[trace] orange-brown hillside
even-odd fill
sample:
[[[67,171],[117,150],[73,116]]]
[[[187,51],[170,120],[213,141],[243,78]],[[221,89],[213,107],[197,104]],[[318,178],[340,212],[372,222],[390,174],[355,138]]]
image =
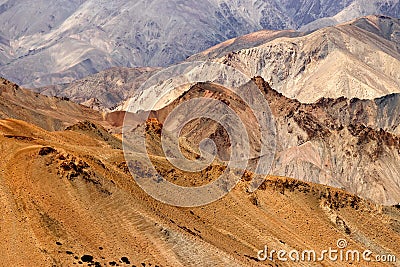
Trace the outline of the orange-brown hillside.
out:
[[[400,212],[399,208],[378,206],[340,190],[280,177],[270,177],[256,193],[247,193],[246,178],[226,197],[207,206],[195,208],[177,208],[157,202],[143,192],[128,173],[122,150],[115,146],[113,136],[105,136],[102,127],[87,122],[78,124],[65,131],[49,132],[22,121],[9,119],[0,121],[0,188],[2,220],[0,224],[2,260],[1,266],[72,266],[87,259],[93,262],[82,262],[85,267],[98,261],[98,266],[127,265],[119,260],[129,260],[131,266],[293,266],[292,264],[267,261],[257,262],[257,252],[266,245],[275,249],[312,249],[319,250],[336,246],[336,242],[340,237],[346,239],[352,249],[370,249],[375,253],[392,253],[399,256],[400,228]],[[339,266],[327,261],[317,266]],[[384,266],[380,264],[372,264],[368,266]]]

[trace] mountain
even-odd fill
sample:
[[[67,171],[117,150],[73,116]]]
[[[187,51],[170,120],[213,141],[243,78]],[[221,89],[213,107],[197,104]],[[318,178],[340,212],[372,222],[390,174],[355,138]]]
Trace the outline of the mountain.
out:
[[[332,26],[341,23],[343,23],[352,19],[369,15],[373,15],[381,14],[389,16],[398,18],[400,14],[400,10],[399,6],[400,4],[398,0],[390,1],[368,0],[361,0],[357,1],[354,1],[345,8],[335,15],[331,17],[320,18],[308,24],[299,28],[303,31],[308,31],[317,29],[328,26]]]
[[[124,0],[112,1],[76,0],[72,1],[56,0],[51,2],[39,0],[33,6],[29,0],[14,1],[10,0],[1,0],[0,5],[0,22],[3,26],[0,32],[0,74],[5,77],[21,85],[32,87],[67,83],[115,66],[135,67],[152,66],[164,66],[179,62],[194,54],[226,40],[259,30],[297,29],[319,19],[338,15],[344,20],[352,19],[356,16],[380,13],[397,16],[399,11],[398,1],[376,0],[363,12],[351,12],[359,7],[364,7],[365,0],[303,0],[299,1],[287,0],[278,2],[271,0],[230,0],[184,1],[141,0],[135,2]]]
[[[0,78],[0,119],[7,119],[11,118],[25,121],[47,130],[55,131],[63,130],[67,127],[77,123],[83,120],[90,120],[99,123],[103,123],[107,128],[107,124],[104,120],[102,114],[91,109],[61,98],[44,96],[22,88],[17,85],[2,78]]]
[[[99,110],[110,110],[121,104],[127,99],[133,96],[144,82],[158,70],[154,68],[132,68],[114,67],[73,82],[69,84],[53,85],[34,89],[32,90],[45,95],[66,98],[74,102]]]
[[[287,97],[294,98],[306,103],[314,102],[323,97],[330,98],[338,98],[342,96],[349,98],[372,99],[400,92],[400,77],[397,70],[400,66],[400,20],[383,16],[369,16],[336,26],[326,28],[307,34],[292,32],[258,32],[225,42],[192,57],[188,60],[211,60],[235,67],[251,77],[260,76],[270,82],[272,86]]]
[[[392,255],[399,258],[400,226],[400,211],[398,206],[383,206],[372,203],[339,189],[281,177],[270,176],[255,193],[247,191],[252,173],[247,173],[231,193],[218,201],[206,206],[190,208],[175,207],[154,200],[139,187],[130,174],[121,148],[113,145],[118,140],[110,135],[106,135],[100,126],[93,123],[78,123],[63,131],[47,131],[22,120],[7,119],[0,121],[0,194],[2,201],[1,209],[0,233],[7,242],[0,242],[2,253],[2,265],[10,266],[164,266],[293,266],[292,262],[273,260],[259,261],[256,254],[266,246],[271,250],[315,250],[317,254],[330,247],[336,250],[337,240],[344,239],[348,249],[363,251],[367,249],[372,251],[373,255]],[[149,150],[150,157],[159,162],[159,171],[169,179],[177,179],[175,183],[205,183],[216,178],[224,166],[214,165],[201,176],[170,168],[168,161],[157,156],[153,150]],[[338,266],[336,262],[325,260],[322,266]],[[158,136],[157,132],[151,126],[147,131],[150,136]],[[371,266],[394,266],[389,263],[372,263]],[[315,262],[304,261],[302,266],[316,266]],[[340,266],[352,266],[355,264],[342,262]],[[136,153],[137,161],[141,159],[140,153]]]
[[[336,99],[320,99],[317,103],[306,104],[288,98],[274,90],[260,76],[253,80],[263,93],[270,107],[275,121],[276,133],[276,151],[270,173],[274,175],[294,178],[300,180],[342,188],[352,193],[381,204],[392,205],[400,202],[400,156],[398,152],[400,148],[400,94],[395,94],[372,100],[348,99],[343,97]],[[169,117],[171,125],[179,125],[179,121],[186,121],[181,117],[190,116],[200,110],[212,114],[218,114],[215,102],[192,104],[190,108],[194,112],[170,116],[173,110],[190,99],[215,99],[227,104],[240,117],[248,132],[250,148],[249,159],[263,158],[267,162],[266,155],[260,155],[260,146],[266,140],[260,140],[260,135],[256,130],[252,109],[239,98],[226,89],[210,84],[198,83],[178,93],[165,94],[162,90],[155,94],[164,96],[169,101],[161,101],[150,116],[158,120],[162,126]],[[219,152],[219,160],[227,161],[232,150],[231,137],[218,126],[215,121],[196,117],[181,130],[177,130],[184,143],[188,144],[187,151],[195,151],[200,155],[198,148],[202,140],[213,139]],[[109,115],[117,125],[122,126],[122,122],[135,128],[135,117],[122,117],[118,111],[116,116]],[[144,92],[132,103],[145,103],[154,95]],[[143,145],[138,141],[134,146],[134,151],[143,151]],[[125,109],[135,112],[127,103]],[[163,155],[163,149],[158,149],[159,156]],[[133,105],[136,110],[140,114],[140,107]],[[241,91],[247,90],[245,86]]]

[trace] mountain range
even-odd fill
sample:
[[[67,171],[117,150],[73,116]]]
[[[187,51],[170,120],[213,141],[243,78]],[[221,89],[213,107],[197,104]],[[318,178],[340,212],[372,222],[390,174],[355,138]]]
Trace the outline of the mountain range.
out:
[[[67,83],[111,67],[120,66],[130,67],[165,66],[182,61],[189,56],[226,40],[263,29],[274,30],[308,28],[316,29],[333,23],[346,21],[361,16],[373,14],[384,14],[396,17],[399,13],[399,1],[385,0],[343,0],[339,1],[327,0],[276,1],[270,0],[230,0],[180,1],[142,0],[133,2],[125,0],[110,1],[76,0],[72,1],[58,0],[50,2],[41,0],[32,5],[29,0],[14,1],[10,0],[1,0],[0,5],[0,22],[3,26],[0,32],[0,75],[21,85],[32,87]],[[34,18],[34,23],[25,18]]]
[[[276,135],[276,149],[270,173],[277,176],[290,177],[300,180],[337,187],[380,204],[393,205],[400,202],[400,160],[399,156],[400,142],[399,134],[400,114],[400,94],[395,94],[372,100],[347,99],[343,97],[336,99],[324,98],[315,103],[307,104],[286,97],[274,90],[260,76],[253,80],[262,92],[270,107],[275,121]],[[252,110],[241,99],[224,89],[199,83],[180,93],[173,93],[163,105],[157,107],[150,117],[154,117],[162,126],[168,117],[171,125],[178,125],[182,119],[177,114],[172,118],[167,116],[176,108],[190,99],[210,98],[223,101],[240,116],[247,129],[251,146],[249,159],[262,158],[269,155],[260,155],[260,136],[254,128],[257,123],[252,117]],[[219,124],[212,120],[208,121],[201,117],[193,120],[180,131],[180,138],[190,146],[184,149],[201,154],[198,150],[201,141],[207,139],[214,140],[221,161],[229,161],[232,150],[231,137],[218,126]],[[115,126],[126,126],[136,127],[129,113],[122,117],[119,110],[115,115],[109,114]],[[218,114],[214,102],[209,104],[199,103],[190,107],[194,110],[207,110],[207,114]],[[142,144],[138,141],[133,150],[145,152]],[[142,97],[135,99],[133,103],[142,103],[147,100],[143,93]],[[161,147],[156,155],[163,156],[164,151]],[[148,142],[152,144],[157,143],[156,139]]]
[[[337,240],[344,240],[348,249],[363,251],[369,249],[375,255],[392,255],[399,258],[400,226],[400,206],[385,206],[364,199],[340,189],[284,177],[268,176],[256,192],[248,192],[254,174],[247,172],[232,191],[225,197],[207,206],[188,208],[171,206],[153,199],[140,188],[131,175],[123,152],[121,138],[108,132],[114,129],[99,111],[91,111],[90,121],[74,121],[68,115],[90,110],[69,101],[35,94],[2,79],[0,105],[8,107],[8,113],[0,112],[0,180],[1,212],[0,233],[6,242],[0,242],[2,257],[1,263],[5,266],[174,266],[293,266],[292,262],[278,261],[274,259],[258,260],[258,252],[265,248],[292,251],[314,250],[318,253],[325,249],[337,247]],[[324,124],[323,117],[315,118],[312,114],[335,110],[340,111],[339,107],[349,105],[347,100],[328,101],[310,106],[287,99],[273,90],[259,77],[255,81],[270,101],[272,111],[284,127],[293,127],[292,136],[301,135],[305,144],[299,154],[303,160],[312,159],[312,147],[334,138],[346,140],[334,145],[337,149],[344,144],[346,149],[337,153],[337,160],[343,154],[346,164],[360,160],[360,167],[371,171],[382,162],[392,163],[394,148],[400,144],[387,133],[357,126],[357,120],[365,118],[356,112],[351,118],[354,128],[347,124],[341,131],[337,126],[335,112],[327,112],[327,122],[333,125]],[[198,186],[217,179],[226,166],[216,161],[200,173],[185,172],[172,167],[167,159],[160,152],[160,121],[166,114],[161,110],[154,113],[155,118],[146,122],[149,145],[148,156],[157,163],[158,170],[168,180],[183,185]],[[204,94],[210,98],[230,100],[232,109],[241,105],[240,101],[211,84],[200,84],[192,87],[181,99]],[[198,139],[190,127],[200,127],[200,135],[207,136],[217,129],[209,121],[199,125],[197,121],[183,132],[189,142],[183,143],[181,148],[188,152],[190,158],[197,154],[192,148]],[[44,125],[32,111],[46,114],[49,123],[54,116],[60,120],[59,127],[52,128],[52,124]],[[132,155],[137,158],[136,169],[153,177],[151,172],[140,164],[142,156],[139,150]],[[326,260],[322,262],[302,262],[302,266],[338,266],[336,262]],[[393,266],[392,262],[372,262],[370,266]],[[218,145],[224,147],[222,135],[213,135]],[[62,105],[55,111],[64,112],[66,116],[59,116],[53,109],[52,105]],[[306,170],[316,169],[308,163],[301,165]],[[353,262],[341,262],[339,266],[354,266]],[[349,167],[339,163],[336,169],[344,168],[346,174]],[[368,185],[375,180],[373,176],[365,178]],[[356,183],[350,178],[341,180],[350,184]],[[382,151],[374,153],[379,147],[376,142],[381,142]],[[374,161],[378,162],[373,166],[363,165]],[[353,103],[358,107],[364,103]],[[300,141],[294,138],[284,140]],[[336,164],[326,161],[322,164]],[[340,133],[347,136],[338,138]],[[382,186],[388,181],[381,180]],[[173,102],[167,109],[177,104]]]
[[[261,31],[230,40],[191,57],[190,60],[213,60],[237,68],[251,77],[256,76],[261,76],[270,83],[273,87],[286,96],[307,103],[314,102],[323,97],[337,98],[343,96],[350,98],[370,99],[384,96],[388,94],[400,92],[400,77],[398,71],[400,64],[400,20],[383,16],[368,16],[338,25],[321,29],[308,34],[290,31],[279,32]]]
[[[0,120],[0,246],[0,266],[138,266],[146,267],[177,266],[362,266],[400,266],[400,93],[400,0],[204,0],[146,0],[128,1],[80,0],[28,1],[0,0],[0,76]],[[344,260],[311,260],[313,250],[318,254],[330,249],[371,252],[372,262]],[[309,254],[310,260],[286,261],[276,258],[281,250]],[[152,197],[152,193],[178,201],[209,201],[200,205],[175,205]],[[164,187],[168,182],[194,194],[172,194]],[[201,189],[211,184],[223,195],[210,200],[215,191]],[[198,169],[184,167],[183,163],[208,163]],[[276,253],[264,259],[258,257],[267,249]],[[387,262],[374,261],[381,255]],[[151,192],[143,185],[155,185]],[[264,123],[269,127],[262,129],[256,126]],[[255,166],[268,165],[266,170]]]
[[[383,16],[368,16],[335,26],[324,28],[307,34],[291,30],[275,31],[263,30],[226,41],[188,58],[185,62],[208,61],[221,63],[238,69],[249,77],[261,76],[275,89],[287,97],[296,99],[304,103],[316,102],[321,98],[338,98],[342,96],[348,98],[373,99],[400,92],[400,80],[397,70],[400,65],[400,20]],[[163,69],[159,68],[128,68],[114,67],[69,83],[35,88],[34,91],[47,95],[68,98],[75,102],[102,110],[123,109],[124,101],[138,93],[140,88],[147,79]]]

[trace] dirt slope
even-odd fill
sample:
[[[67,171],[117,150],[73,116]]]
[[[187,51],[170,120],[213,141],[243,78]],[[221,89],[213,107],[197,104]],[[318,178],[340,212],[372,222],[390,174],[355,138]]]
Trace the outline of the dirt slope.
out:
[[[276,249],[311,249],[320,250],[336,246],[336,239],[345,238],[352,249],[370,249],[375,253],[390,253],[400,256],[398,245],[400,238],[399,224],[400,212],[399,208],[378,206],[340,190],[284,178],[270,177],[256,193],[246,193],[247,181],[243,179],[229,195],[219,201],[207,206],[196,208],[178,208],[159,203],[145,194],[128,174],[122,151],[106,141],[101,129],[93,124],[88,131],[87,123],[74,126],[72,131],[49,132],[25,122],[16,120],[0,120],[0,180],[1,212],[0,231],[3,238],[0,247],[2,254],[1,266],[72,266],[84,260],[99,262],[98,266],[111,266],[115,263],[127,267],[119,260],[129,260],[131,266],[294,266],[288,263],[256,261],[258,251],[266,245]],[[304,262],[304,266],[347,266],[343,263],[335,265],[331,261],[315,265]],[[381,264],[372,264],[368,266],[385,266]]]

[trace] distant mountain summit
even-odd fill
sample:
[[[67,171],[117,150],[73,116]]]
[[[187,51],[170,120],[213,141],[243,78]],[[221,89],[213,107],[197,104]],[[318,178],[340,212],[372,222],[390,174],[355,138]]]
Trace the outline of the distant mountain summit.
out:
[[[346,1],[351,3],[345,8],[338,13],[331,17],[326,17],[318,19],[305,25],[300,27],[301,31],[315,30],[316,29],[328,26],[332,26],[341,23],[360,17],[370,15],[375,15],[380,14],[393,17],[400,17],[400,4],[398,0],[388,0],[384,1],[380,0],[357,0],[355,1]]]
[[[250,76],[261,76],[287,97],[294,98],[307,103],[314,102],[323,97],[337,98],[343,96],[350,98],[371,99],[381,97],[388,94],[400,92],[400,75],[398,71],[400,67],[400,19],[383,16],[367,16],[332,27],[327,27],[308,34],[290,31],[276,32],[258,32],[227,41],[196,55],[191,57],[190,60],[212,60],[235,67]]]
[[[181,61],[190,56],[228,39],[264,29],[272,30],[291,29],[313,29],[370,14],[385,14],[397,17],[400,9],[398,1],[382,1],[346,0],[339,1],[303,0],[299,1],[287,0],[282,1],[262,0],[211,0],[199,1],[189,0],[185,1],[139,0],[134,2],[126,0],[111,1],[77,0],[69,1],[61,0],[49,1],[38,0],[33,6],[29,0],[13,1],[2,0],[0,4],[0,22],[2,26],[0,33],[0,74],[5,77],[24,86],[35,87],[53,84],[66,83],[114,66],[136,67],[140,66],[165,66]]]

